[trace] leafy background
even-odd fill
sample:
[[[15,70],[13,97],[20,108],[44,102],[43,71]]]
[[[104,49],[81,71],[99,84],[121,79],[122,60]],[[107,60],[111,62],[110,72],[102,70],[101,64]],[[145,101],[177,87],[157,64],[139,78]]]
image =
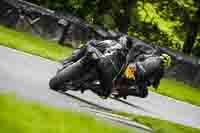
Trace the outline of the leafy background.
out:
[[[182,51],[187,54],[193,54],[198,56],[200,53],[200,35],[199,31],[200,19],[200,1],[198,0],[139,0],[80,0],[41,0],[26,0],[32,2],[33,2],[39,5],[52,9],[59,11],[66,11],[70,12],[74,15],[78,16],[91,24],[95,24],[103,26],[106,29],[111,29],[115,31],[119,31],[139,38],[149,43],[165,46]]]

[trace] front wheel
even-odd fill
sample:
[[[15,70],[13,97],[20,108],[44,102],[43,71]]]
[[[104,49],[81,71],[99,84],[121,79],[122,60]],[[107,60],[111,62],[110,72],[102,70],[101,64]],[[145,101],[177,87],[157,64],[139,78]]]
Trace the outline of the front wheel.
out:
[[[61,89],[65,82],[73,80],[79,79],[83,70],[83,66],[80,61],[80,60],[76,62],[62,70],[58,73],[54,77],[50,79],[49,84],[50,88],[57,91]]]

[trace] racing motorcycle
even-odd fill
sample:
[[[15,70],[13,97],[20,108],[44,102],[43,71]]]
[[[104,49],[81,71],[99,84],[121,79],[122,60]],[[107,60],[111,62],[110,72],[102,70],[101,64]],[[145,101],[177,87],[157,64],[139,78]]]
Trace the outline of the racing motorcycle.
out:
[[[95,67],[95,63],[91,61],[86,66],[82,66],[81,61],[86,57],[82,57],[81,59],[76,62],[73,62],[65,60],[66,63],[59,69],[57,71],[56,75],[50,79],[49,84],[50,88],[54,90],[63,93],[67,93],[65,92],[69,90],[76,91],[81,91],[81,93],[84,93],[85,90],[90,90],[98,95],[98,91],[103,91],[98,89],[102,88],[98,86],[100,86],[100,83],[98,77],[99,77]],[[130,89],[135,89],[133,88],[137,86],[132,85],[129,89],[123,89],[128,87],[122,87],[118,89],[119,88],[113,88],[113,93],[112,93],[115,98],[118,98],[123,97],[125,100],[128,95],[129,95],[128,92],[130,92]],[[101,56],[100,54],[91,55],[94,57],[92,58],[97,58],[97,56]]]

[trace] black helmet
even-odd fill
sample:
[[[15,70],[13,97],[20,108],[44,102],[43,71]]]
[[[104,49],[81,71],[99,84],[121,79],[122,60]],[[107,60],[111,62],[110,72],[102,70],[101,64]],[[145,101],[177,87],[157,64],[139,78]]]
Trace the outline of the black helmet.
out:
[[[130,49],[132,46],[132,41],[131,37],[130,37],[126,35],[122,36],[118,39],[118,40],[121,45],[126,49]]]

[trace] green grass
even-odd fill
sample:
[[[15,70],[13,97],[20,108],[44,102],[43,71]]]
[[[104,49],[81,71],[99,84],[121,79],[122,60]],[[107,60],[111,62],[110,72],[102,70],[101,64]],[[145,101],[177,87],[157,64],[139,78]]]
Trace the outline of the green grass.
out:
[[[128,133],[135,132],[131,129],[128,129],[111,125],[109,123],[98,120],[96,120],[93,116],[86,114],[78,112],[67,111],[63,111],[49,106],[31,102],[26,102],[16,98],[15,96],[7,95],[2,95],[1,93],[0,98],[0,132],[3,133],[105,133]],[[185,126],[168,121],[164,120],[157,119],[145,116],[141,116],[124,113],[118,113],[118,114],[129,117],[132,120],[140,123],[152,128],[155,133],[199,133],[200,129],[197,129]]]
[[[161,83],[157,91],[156,91],[157,93],[171,97],[172,97],[179,100],[188,102],[192,104],[200,106],[200,89],[192,87],[186,84],[185,84],[182,82],[171,79],[163,79],[161,82]]]
[[[68,56],[72,53],[73,49],[64,47],[52,42],[47,41],[42,39],[38,37],[34,37],[28,34],[22,33],[17,32],[7,28],[0,26],[0,45],[2,45],[20,50],[29,53],[36,55],[38,55],[42,57],[58,61]],[[166,95],[173,98],[187,102],[200,106],[200,88],[199,90],[192,87],[181,82],[169,79],[165,79],[161,81],[161,84],[159,88],[156,92],[162,94],[162,95]]]
[[[144,116],[129,114],[121,112],[119,113],[117,113],[117,114],[128,117],[132,120],[145,125],[151,128],[152,128],[155,133],[200,133],[200,129],[194,128],[187,126],[186,126],[169,121],[165,120],[161,120],[156,118],[153,118],[148,116]]]
[[[42,39],[38,37],[34,37],[28,34],[16,32],[16,31],[0,26],[0,45],[4,45],[5,46],[23,51],[29,53],[40,56],[46,58],[58,61],[59,60],[63,59],[64,57],[68,56],[72,53],[72,49],[70,48],[64,47],[53,42],[52,42],[45,40]]]
[[[200,129],[193,128],[186,126],[185,126],[171,122],[169,121],[157,119],[145,116],[135,116],[137,117],[133,117],[132,120],[138,122],[147,126],[153,129],[155,133],[200,133]]]
[[[4,95],[0,95],[0,133],[128,133],[135,132],[131,129],[128,129],[111,125],[106,122],[100,121],[101,120],[97,120],[92,116],[88,115],[78,112],[67,111],[63,111],[37,103],[25,102],[16,98],[16,97]]]

